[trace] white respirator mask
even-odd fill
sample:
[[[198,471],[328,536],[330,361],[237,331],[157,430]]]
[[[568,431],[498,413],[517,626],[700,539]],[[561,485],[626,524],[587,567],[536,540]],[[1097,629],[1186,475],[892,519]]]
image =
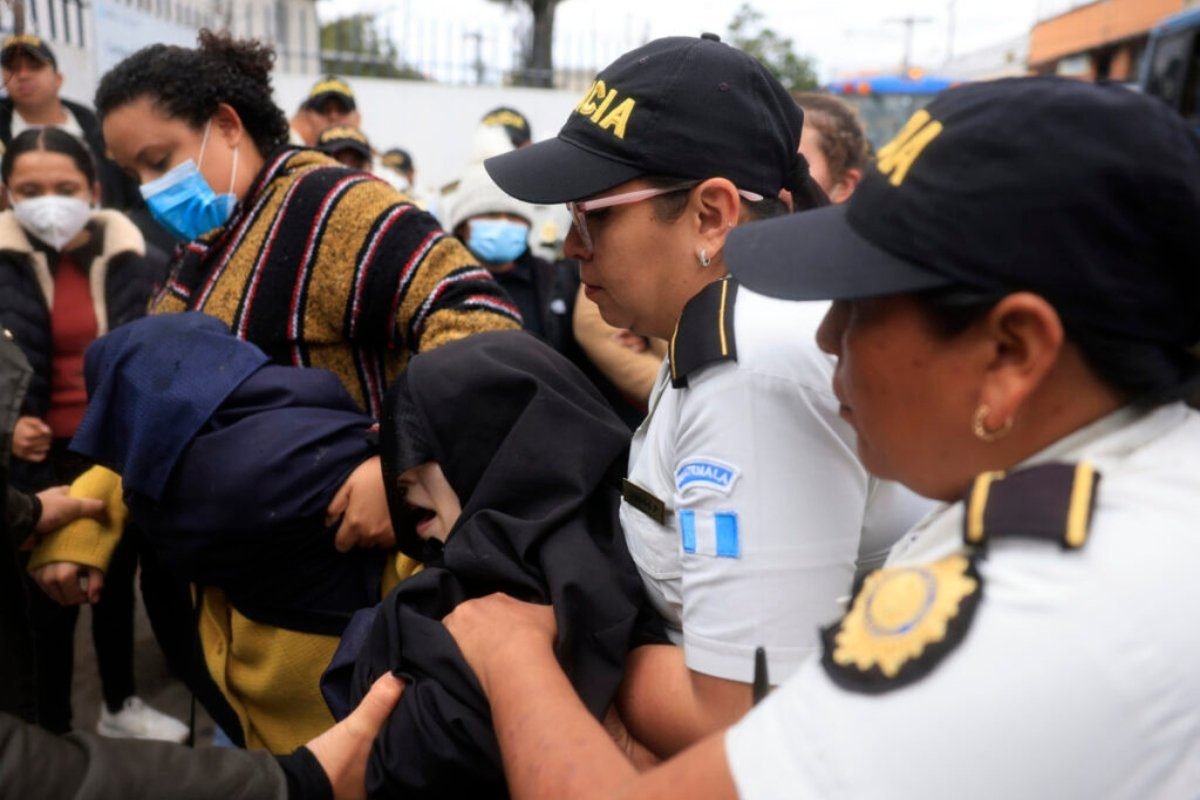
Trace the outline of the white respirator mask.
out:
[[[88,202],[80,198],[54,195],[47,195],[13,202],[13,209],[16,219],[24,230],[57,251],[61,251],[65,245],[77,236],[87,223],[91,213],[91,208]]]

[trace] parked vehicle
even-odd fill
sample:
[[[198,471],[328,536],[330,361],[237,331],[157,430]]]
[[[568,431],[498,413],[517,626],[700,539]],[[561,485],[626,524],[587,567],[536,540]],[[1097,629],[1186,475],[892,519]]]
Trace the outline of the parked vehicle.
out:
[[[887,143],[915,111],[923,107],[939,92],[955,84],[953,80],[944,77],[927,75],[922,70],[914,68],[905,73],[882,74],[849,78],[829,84],[826,89],[856,107],[863,121],[869,139],[874,150]]]
[[[1195,8],[1167,18],[1151,30],[1142,63],[1140,86],[1144,92],[1159,97],[1176,109],[1200,132],[1200,8]]]

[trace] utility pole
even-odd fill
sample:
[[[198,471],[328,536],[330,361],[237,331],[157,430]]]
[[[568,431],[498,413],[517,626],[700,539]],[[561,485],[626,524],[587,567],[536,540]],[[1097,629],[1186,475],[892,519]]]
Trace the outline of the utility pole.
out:
[[[916,17],[912,15],[889,19],[885,22],[904,25],[905,29],[905,39],[903,55],[901,66],[901,72],[907,73],[911,65],[911,58],[913,30],[916,25],[928,23],[932,21],[929,17]]]
[[[8,0],[8,3],[11,7],[13,15],[13,31],[14,35],[21,35],[25,33],[25,11],[24,0]]]
[[[475,56],[473,66],[475,73],[476,85],[483,85],[484,81],[485,65],[482,56],[482,48],[483,34],[477,31],[465,34],[466,39],[474,40],[475,46]]]
[[[957,0],[951,0],[947,3],[948,11],[946,55],[945,59],[948,63],[953,57],[954,53],[954,40],[956,20],[956,12]]]

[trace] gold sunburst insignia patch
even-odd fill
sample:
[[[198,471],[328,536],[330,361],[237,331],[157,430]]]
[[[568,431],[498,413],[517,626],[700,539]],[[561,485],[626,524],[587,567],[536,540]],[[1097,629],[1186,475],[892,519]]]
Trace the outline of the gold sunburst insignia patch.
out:
[[[824,647],[823,664],[834,681],[845,688],[865,692],[882,692],[908,684],[927,674],[961,639],[969,626],[982,591],[982,582],[970,555],[958,554],[930,564],[878,570],[867,577],[856,594],[848,612],[840,622],[823,631]]]

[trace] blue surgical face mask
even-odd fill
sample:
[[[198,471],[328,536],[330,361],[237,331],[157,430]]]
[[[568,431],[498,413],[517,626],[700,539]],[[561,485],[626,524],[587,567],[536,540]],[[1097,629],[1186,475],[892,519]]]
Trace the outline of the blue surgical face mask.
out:
[[[192,241],[207,232],[226,224],[238,201],[232,189],[237,172],[238,151],[235,146],[229,190],[226,194],[216,195],[200,173],[197,161],[189,159],[176,166],[159,178],[141,186],[140,190],[154,219],[176,238],[184,242]],[[199,157],[202,162],[212,121],[206,126]]]
[[[467,244],[472,253],[485,263],[496,264],[505,264],[513,261],[522,255],[528,247],[529,226],[523,223],[500,219],[475,218],[471,220]]]

